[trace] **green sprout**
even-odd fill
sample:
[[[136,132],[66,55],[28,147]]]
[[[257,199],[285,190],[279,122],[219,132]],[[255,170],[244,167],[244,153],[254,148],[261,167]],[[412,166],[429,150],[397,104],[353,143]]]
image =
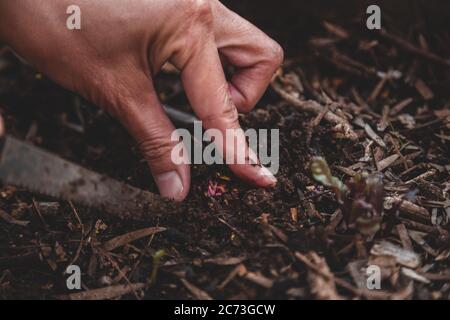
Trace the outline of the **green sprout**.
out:
[[[343,213],[346,221],[350,227],[354,227],[362,234],[371,239],[379,230],[383,212],[383,206],[384,190],[382,178],[379,174],[369,174],[366,172],[358,173],[345,184],[338,178],[333,176],[326,160],[320,157],[315,157],[311,163],[311,167],[312,175],[316,181],[324,185],[333,189],[335,193]]]
[[[156,280],[158,272],[159,266],[160,261],[162,257],[166,254],[164,250],[158,250],[153,256],[153,266],[150,278],[150,284],[154,284]]]
[[[325,186],[332,188],[340,200],[348,191],[347,186],[338,178],[332,175],[331,171],[325,159],[321,157],[314,157],[311,163],[311,169],[313,178],[320,183]]]

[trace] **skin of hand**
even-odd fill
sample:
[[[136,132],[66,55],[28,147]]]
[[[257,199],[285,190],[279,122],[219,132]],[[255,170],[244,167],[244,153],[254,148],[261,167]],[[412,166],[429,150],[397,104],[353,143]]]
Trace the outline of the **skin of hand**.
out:
[[[239,128],[238,112],[249,112],[261,97],[269,84],[272,76],[283,60],[283,52],[280,46],[261,31],[216,0],[135,0],[131,1],[115,0],[15,0],[11,1],[0,1],[0,39],[13,48],[17,53],[58,84],[79,94],[91,102],[103,108],[122,123],[137,142],[143,155],[146,159],[161,195],[181,202],[188,194],[190,183],[190,169],[188,164],[175,165],[171,159],[171,150],[177,142],[170,141],[171,134],[175,128],[164,112],[154,88],[152,77],[156,75],[165,62],[170,62],[179,70],[186,94],[198,118],[203,121],[204,129],[215,128],[222,131],[224,138],[226,129]],[[263,187],[275,184],[277,180],[264,168],[249,164],[230,164],[230,168],[239,177],[252,184]],[[81,10],[81,30],[69,30],[66,26],[66,8],[71,5],[78,5]],[[228,83],[225,77],[222,63],[234,65],[236,71]],[[227,150],[226,143],[223,147],[223,154],[233,154],[237,150]],[[248,146],[244,143],[236,146],[248,154]]]

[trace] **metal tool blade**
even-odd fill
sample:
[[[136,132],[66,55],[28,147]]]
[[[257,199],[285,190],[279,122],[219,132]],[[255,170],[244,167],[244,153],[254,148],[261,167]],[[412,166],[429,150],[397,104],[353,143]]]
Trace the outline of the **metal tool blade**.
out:
[[[181,206],[173,201],[163,198],[158,195],[130,186],[72,163],[32,145],[23,142],[10,136],[5,136],[2,140],[0,159],[0,180],[5,184],[21,187],[33,192],[71,201],[112,214],[122,219],[141,220],[147,220],[153,217],[163,216],[172,213],[177,213],[181,210]]]
[[[177,124],[184,126],[189,126],[193,125],[195,121],[200,121],[195,115],[182,111],[179,110],[171,106],[164,104],[163,107],[164,110],[171,120]]]

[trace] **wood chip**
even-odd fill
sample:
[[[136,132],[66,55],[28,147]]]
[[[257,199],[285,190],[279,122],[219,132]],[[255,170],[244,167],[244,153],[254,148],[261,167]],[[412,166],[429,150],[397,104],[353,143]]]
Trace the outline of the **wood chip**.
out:
[[[220,290],[224,289],[228,284],[230,282],[238,275],[243,275],[247,273],[247,270],[243,264],[238,264],[240,265],[237,265],[217,287]]]
[[[273,285],[273,280],[270,279],[264,276],[259,272],[248,272],[245,274],[245,278],[250,281],[258,285],[267,289],[270,289]]]
[[[395,154],[385,158],[377,163],[377,167],[380,172],[390,167],[399,157],[399,155],[397,154]]]
[[[189,282],[185,279],[180,279],[180,280],[182,283],[195,298],[199,300],[213,300],[211,296],[206,292],[198,288]]]
[[[392,207],[397,206],[400,211],[408,213],[416,217],[423,219],[430,220],[431,216],[427,209],[426,209],[411,202],[403,199],[399,197],[385,197],[384,204],[384,208],[388,210],[394,208]]]
[[[290,213],[292,221],[296,223],[298,222],[298,209],[295,207],[291,208],[290,209]]]
[[[409,236],[408,231],[405,226],[404,224],[398,224],[397,226],[397,230],[399,234],[400,239],[404,248],[411,251],[413,250],[413,247],[412,242]]]
[[[341,300],[342,298],[337,292],[333,274],[331,272],[324,258],[320,257],[314,252],[309,252],[306,256],[296,251],[295,257],[304,263],[308,266],[308,272],[307,279],[311,289],[312,294],[319,300]]]
[[[224,266],[228,266],[237,265],[241,263],[247,259],[247,257],[215,257],[217,258],[212,258],[204,260],[205,263],[207,263]]]
[[[364,260],[356,260],[349,263],[348,262],[347,268],[353,280],[357,286],[358,288],[363,289],[367,288],[367,277],[365,272],[367,263],[367,259],[362,259]]]
[[[430,100],[434,98],[434,94],[431,90],[425,83],[422,79],[418,78],[415,82],[415,87],[421,96],[426,100]]]
[[[380,146],[383,148],[386,148],[386,145],[382,138],[377,134],[375,132],[368,124],[365,124],[364,129],[368,136]]]
[[[424,237],[427,235],[422,232],[414,231],[409,231],[410,237],[420,246],[421,246],[424,251],[428,253],[432,256],[436,257],[438,255],[437,251],[432,248],[425,240]]]
[[[412,129],[416,127],[416,122],[414,117],[409,114],[402,114],[398,116],[399,123],[400,122],[405,128],[410,129]]]
[[[432,169],[428,171],[404,183],[407,185],[415,183],[423,179],[425,179],[429,177],[433,176],[438,172],[434,169]]]
[[[382,116],[381,116],[380,120],[377,125],[377,130],[380,132],[384,132],[387,127],[389,124],[389,117],[390,109],[388,105],[384,105],[382,112]]]
[[[450,270],[447,270],[446,272],[438,274],[432,273],[427,273],[423,274],[424,277],[431,281],[450,281]]]
[[[277,236],[276,237],[282,241],[282,242],[287,243],[289,239],[288,238],[286,234],[280,229],[270,224],[269,223],[269,227],[273,234]]]
[[[404,266],[414,269],[418,267],[421,263],[420,256],[413,251],[402,248],[387,241],[381,241],[380,243],[374,244],[370,252],[374,256],[391,256],[395,258],[397,263]]]
[[[402,110],[413,102],[413,99],[411,98],[406,98],[395,105],[390,111],[390,115],[393,116],[394,116],[402,111]]]
[[[414,270],[407,268],[401,268],[401,270],[402,274],[412,279],[413,280],[427,284],[431,283],[430,280],[414,271]]]
[[[348,32],[346,30],[339,26],[335,24],[325,21],[324,20],[323,24],[326,30],[332,34],[342,39],[346,39],[350,36]]]
[[[351,177],[355,176],[357,173],[357,172],[350,168],[340,166],[336,165],[335,168],[338,170]]]

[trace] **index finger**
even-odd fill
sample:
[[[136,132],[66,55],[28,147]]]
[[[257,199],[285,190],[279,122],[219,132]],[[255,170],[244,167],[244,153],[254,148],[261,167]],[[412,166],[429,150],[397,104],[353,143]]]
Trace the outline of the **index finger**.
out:
[[[236,68],[229,82],[231,96],[236,106],[240,112],[249,112],[256,104],[262,96],[270,83],[274,73],[282,64],[284,55],[283,50],[279,44],[254,25],[227,8],[223,4],[218,1],[213,1],[213,15],[217,17],[214,21],[214,30],[217,46],[223,59]]]
[[[241,178],[258,186],[268,186],[276,184],[276,179],[267,168],[260,166],[253,151],[249,148],[243,131],[240,127],[238,120],[238,113],[229,93],[229,88],[221,64],[217,48],[212,35],[211,41],[206,41],[193,52],[182,70],[181,76],[186,93],[193,108],[205,129],[217,129],[221,134],[223,140],[218,139],[214,141],[232,171]],[[245,163],[238,161],[243,157],[245,158]]]

